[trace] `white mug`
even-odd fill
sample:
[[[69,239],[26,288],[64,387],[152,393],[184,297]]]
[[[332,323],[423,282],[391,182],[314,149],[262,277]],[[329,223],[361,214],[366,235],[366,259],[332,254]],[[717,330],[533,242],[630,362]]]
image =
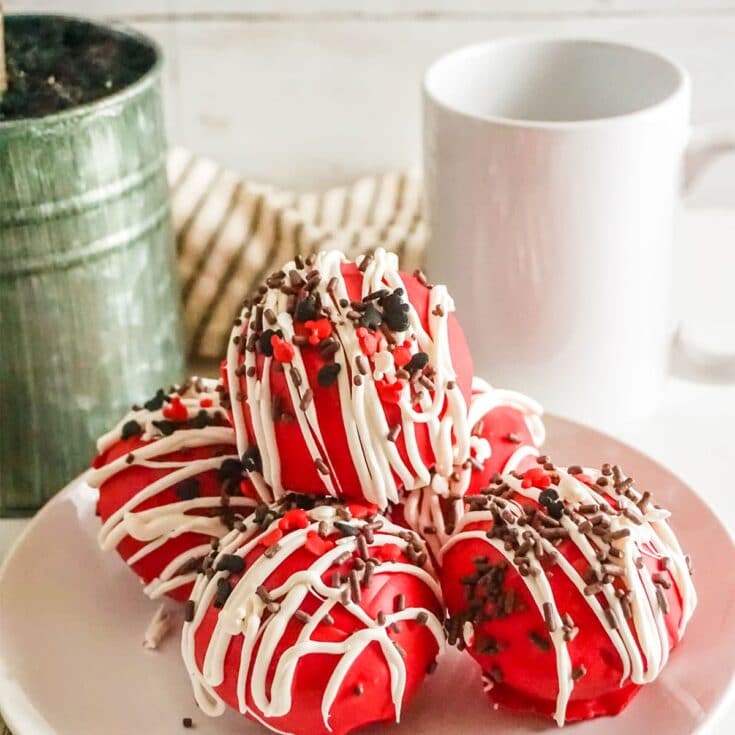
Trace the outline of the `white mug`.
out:
[[[424,156],[430,236],[426,272],[450,287],[475,358],[476,372],[494,384],[530,393],[553,412],[598,425],[613,427],[651,412],[665,384],[676,325],[672,312],[672,223],[678,193],[712,157],[733,144],[710,139],[693,148],[690,124],[690,81],[685,69],[661,55],[623,44],[586,40],[510,39],[463,48],[441,58],[428,69],[424,81]]]

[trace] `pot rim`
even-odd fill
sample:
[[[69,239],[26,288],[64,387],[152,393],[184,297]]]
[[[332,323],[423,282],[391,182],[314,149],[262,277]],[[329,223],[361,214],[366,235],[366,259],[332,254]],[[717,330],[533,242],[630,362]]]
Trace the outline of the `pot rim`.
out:
[[[148,35],[121,22],[105,22],[76,15],[59,13],[13,13],[4,15],[5,22],[15,19],[28,19],[51,18],[67,22],[75,22],[95,26],[116,36],[124,36],[154,52],[154,59],[149,69],[132,83],[118,91],[93,101],[71,108],[39,117],[27,117],[8,120],[0,120],[0,135],[29,127],[52,126],[65,123],[107,110],[143,93],[158,81],[163,65],[163,53],[160,44]]]

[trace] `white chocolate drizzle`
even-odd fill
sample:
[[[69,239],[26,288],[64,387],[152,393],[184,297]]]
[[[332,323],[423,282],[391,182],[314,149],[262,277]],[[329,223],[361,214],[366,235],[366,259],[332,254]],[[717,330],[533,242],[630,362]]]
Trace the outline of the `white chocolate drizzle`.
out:
[[[100,546],[104,551],[114,550],[127,535],[146,544],[127,560],[128,565],[134,564],[163,546],[167,541],[186,532],[195,532],[218,538],[226,534],[228,529],[218,514],[198,514],[222,507],[222,499],[218,496],[205,496],[164,504],[144,510],[135,510],[144,502],[185,480],[196,477],[204,472],[218,470],[226,460],[239,460],[235,450],[235,433],[230,425],[207,425],[200,428],[176,428],[171,434],[163,435],[156,422],[166,421],[163,411],[167,403],[156,409],[137,408],[129,412],[112,430],[98,439],[97,448],[101,454],[120,440],[123,427],[133,420],[141,427],[140,438],[147,443],[134,450],[131,457],[123,455],[103,466],[90,472],[86,482],[93,488],[99,488],[117,473],[136,466],[169,472],[138,491],[105,521],[97,536]],[[175,557],[144,589],[145,594],[155,600],[177,588],[195,582],[196,571],[180,571],[196,566],[195,561],[202,558],[211,550],[208,543],[188,549]],[[181,405],[185,407],[188,419],[193,419],[204,412],[209,419],[226,417],[220,404],[216,381],[195,378],[179,396]],[[232,446],[232,454],[186,461],[164,461],[159,458],[184,449],[219,445]],[[233,494],[227,502],[233,511],[248,512],[258,504],[255,499]],[[207,399],[211,405],[202,408],[201,399]]]
[[[487,462],[492,457],[492,449],[486,439],[475,435],[477,427],[493,409],[503,406],[512,407],[521,413],[528,429],[533,444],[520,444],[500,470],[501,473],[508,473],[517,469],[523,459],[538,456],[545,439],[545,429],[542,418],[543,412],[541,405],[531,398],[514,391],[495,388],[484,380],[474,376],[472,384],[473,395],[468,412],[467,423],[471,432],[470,440],[471,456],[479,463]],[[463,497],[454,490],[449,498],[449,485],[444,483],[438,488],[435,480],[432,485],[412,491],[404,500],[402,508],[404,519],[409,528],[426,537],[427,544],[436,555],[449,538],[451,529],[456,526],[464,511]]]
[[[395,336],[399,342],[410,340],[413,350],[426,353],[434,370],[433,390],[426,390],[414,406],[409,385],[404,385],[398,402],[402,417],[399,430],[406,444],[407,463],[389,437],[392,427],[388,426],[376,385],[380,379],[392,384],[397,380],[392,354],[385,349],[374,356],[371,369],[356,384],[352,377],[359,373],[356,360],[367,360],[353,324],[347,316],[351,307],[342,305],[349,299],[346,283],[341,271],[345,258],[339,250],[319,252],[309,265],[292,261],[283,266],[283,273],[295,272],[307,279],[310,273],[319,273],[321,280],[313,291],[330,310],[329,318],[338,347],[333,359],[340,368],[337,378],[341,413],[351,458],[365,499],[381,508],[399,500],[400,489],[412,490],[429,484],[431,469],[419,453],[415,424],[423,423],[427,425],[437,473],[447,477],[465,464],[471,450],[466,402],[456,382],[448,335],[448,316],[456,308],[444,285],[433,286],[430,291],[428,332],[410,301],[408,330]],[[285,493],[281,480],[281,457],[276,440],[270,381],[272,358],[266,356],[262,376],[257,376],[255,350],[244,350],[245,377],[240,376],[240,357],[248,338],[256,334],[250,305],[245,305],[232,330],[227,353],[226,367],[238,452],[242,455],[249,446],[243,401],[236,399],[241,391],[249,411],[255,442],[261,455],[263,477],[277,499]],[[324,469],[319,476],[328,495],[343,495],[322,431],[315,403],[303,400],[311,388],[298,345],[293,360],[284,372],[297,423],[313,462]],[[397,256],[380,248],[361,266],[363,298],[382,289],[406,289],[399,272]],[[284,340],[292,344],[295,323],[288,311],[288,296],[275,286],[267,290],[259,307],[277,318],[271,328],[281,330]],[[462,472],[458,484],[460,491],[469,483],[469,473]]]
[[[605,491],[614,499],[620,512],[613,511],[600,486],[591,487],[562,468],[555,468],[560,482],[552,486],[566,509],[559,519],[560,526],[585,559],[597,580],[592,589],[549,538],[528,523],[516,523],[524,515],[519,498],[528,498],[539,503],[541,490],[532,486],[524,489],[522,480],[514,475],[504,475],[502,481],[508,490],[501,497],[489,496],[486,509],[469,510],[462,517],[455,532],[442,549],[442,558],[452,547],[469,539],[479,539],[493,547],[512,567],[519,569],[517,550],[509,549],[502,539],[490,536],[483,530],[467,526],[493,520],[493,513],[499,513],[513,534],[528,541],[529,548],[522,555],[528,571],[522,577],[542,617],[550,616],[551,624],[546,627],[556,655],[558,683],[555,717],[558,726],[564,725],[568,703],[573,691],[574,681],[563,620],[546,573],[537,555],[538,550],[554,559],[553,571],[565,573],[594,613],[620,657],[623,673],[620,686],[629,680],[638,685],[649,683],[658,677],[668,659],[670,644],[666,623],[667,611],[661,601],[664,594],[656,575],[640,558],[667,559],[666,569],[681,601],[681,617],[676,640],[681,638],[696,606],[697,598],[690,576],[687,559],[667,521],[668,512],[650,502],[627,482],[624,491],[616,494],[608,477]],[[605,518],[607,534],[592,534],[582,531],[586,516],[579,509]],[[594,483],[603,475],[599,471],[585,468],[582,473]],[[611,564],[618,568],[614,577],[608,577]],[[488,679],[486,692],[492,687],[492,681]],[[613,579],[618,580],[617,594]],[[598,510],[587,511],[595,505]]]
[[[328,730],[331,707],[352,664],[372,642],[380,644],[390,675],[390,695],[398,722],[406,683],[406,662],[389,635],[388,628],[394,623],[423,619],[441,651],[444,641],[442,623],[431,610],[412,607],[386,613],[380,621],[373,619],[349,593],[349,585],[329,586],[322,581],[323,574],[347,553],[351,555],[359,549],[356,535],[343,535],[333,548],[314,558],[310,567],[294,573],[280,586],[263,595],[263,584],[294,553],[304,546],[310,533],[339,533],[334,523],[343,521],[334,507],[323,505],[308,511],[308,527],[286,533],[271,554],[262,554],[246,568],[219,611],[216,624],[207,646],[202,669],[196,664],[194,637],[217,593],[220,581],[228,576],[227,571],[216,571],[223,556],[234,555],[244,558],[278,527],[278,518],[263,530],[252,517],[245,521],[241,530],[235,530],[222,539],[217,555],[211,559],[210,576],[199,575],[191,595],[192,612],[182,631],[182,655],[193,686],[197,704],[208,715],[216,716],[224,712],[225,704],[215,690],[225,679],[225,657],[234,637],[242,636],[243,640],[237,685],[238,710],[261,721],[288,715],[292,707],[293,683],[297,665],[304,656],[315,653],[334,655],[340,657],[329,679],[321,700],[321,716]],[[342,642],[313,641],[312,634],[336,606],[343,606],[362,625]],[[303,626],[295,643],[283,652],[278,660],[268,696],[266,689],[266,677],[275,652],[289,624],[298,612],[307,595],[315,595],[323,603],[308,619],[302,617]],[[441,593],[427,557],[424,564],[387,561],[373,567],[373,575],[399,572],[417,577],[431,590],[441,606]],[[376,548],[392,543],[404,551],[422,544],[418,537],[378,516],[382,524],[369,543],[373,556]],[[367,521],[352,519],[349,525],[362,530]],[[248,692],[257,711],[247,705]]]

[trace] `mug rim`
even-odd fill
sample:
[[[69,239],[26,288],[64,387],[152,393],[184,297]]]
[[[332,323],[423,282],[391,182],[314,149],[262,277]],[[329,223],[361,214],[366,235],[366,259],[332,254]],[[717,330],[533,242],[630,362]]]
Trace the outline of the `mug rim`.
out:
[[[129,99],[137,96],[156,83],[161,74],[163,63],[163,52],[160,44],[148,35],[120,22],[104,22],[99,20],[71,14],[57,13],[13,13],[4,15],[6,23],[12,19],[52,18],[61,21],[85,24],[104,30],[112,35],[123,36],[152,51],[154,56],[152,65],[140,76],[128,85],[113,93],[71,108],[36,117],[26,117],[0,120],[0,135],[29,127],[52,126],[100,112],[125,102]]]
[[[470,120],[510,127],[560,131],[567,129],[592,128],[618,123],[648,116],[665,107],[682,94],[687,93],[691,85],[689,72],[679,63],[669,56],[639,45],[607,39],[583,36],[553,36],[542,34],[500,37],[462,46],[451,50],[434,59],[426,69],[423,76],[422,85],[424,100],[429,100],[438,107],[454,115]],[[568,45],[594,45],[607,47],[621,51],[635,51],[667,65],[674,71],[677,77],[674,89],[656,102],[631,111],[607,116],[565,120],[536,120],[510,116],[471,112],[447,101],[446,95],[440,95],[432,86],[432,78],[441,66],[460,57],[489,50],[495,47],[521,45],[540,46],[545,44]]]

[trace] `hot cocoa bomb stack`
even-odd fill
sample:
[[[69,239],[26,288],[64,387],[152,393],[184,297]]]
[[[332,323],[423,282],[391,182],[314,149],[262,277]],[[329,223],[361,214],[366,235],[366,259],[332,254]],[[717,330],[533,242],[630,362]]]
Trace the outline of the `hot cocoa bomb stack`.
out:
[[[396,256],[380,249],[351,262],[336,250],[293,259],[266,279],[235,320],[218,384],[194,379],[137,407],[101,440],[90,482],[99,488],[102,547],[116,548],[154,596],[166,594],[185,603],[182,654],[200,709],[213,716],[229,707],[275,731],[298,735],[343,734],[372,722],[398,720],[426,674],[434,670],[446,634],[480,664],[492,703],[556,717],[557,722],[617,712],[641,685],[655,677],[681,635],[695,602],[684,560],[662,510],[618,476],[558,470],[538,453],[545,436],[540,405],[523,395],[495,388],[474,376],[470,354],[447,288],[399,270]]]

